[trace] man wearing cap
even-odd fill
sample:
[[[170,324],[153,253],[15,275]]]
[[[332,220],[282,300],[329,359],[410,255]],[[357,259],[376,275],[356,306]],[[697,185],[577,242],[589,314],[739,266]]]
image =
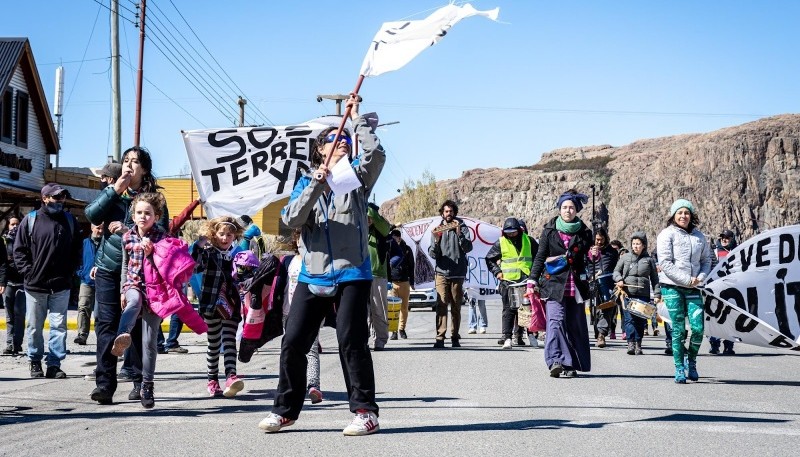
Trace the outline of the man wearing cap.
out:
[[[114,183],[121,176],[122,170],[122,165],[118,163],[113,162],[109,162],[101,169],[100,173],[100,177],[101,181],[106,185],[110,185]]]
[[[716,246],[716,255],[718,260],[721,261],[728,256],[729,252],[737,247],[737,241],[732,230],[726,229],[718,236],[719,240]],[[713,354],[720,354],[720,343],[722,342],[724,348],[722,352],[723,355],[735,355],[734,346],[734,341],[722,340],[716,337],[709,337],[709,342],[711,346],[710,353]]]
[[[502,300],[502,349],[512,349],[512,342],[511,338],[515,328],[514,322],[517,316],[517,308],[512,308],[511,291],[510,284],[525,281],[530,274],[533,258],[533,253],[530,238],[523,232],[517,219],[509,216],[504,222],[502,235],[493,245],[487,253],[485,259],[486,264],[489,270],[499,281],[499,289]],[[523,344],[522,335],[518,333],[515,338],[519,346]]]
[[[30,213],[22,220],[16,234],[13,257],[16,266],[23,277],[27,304],[27,328],[28,356],[30,363],[30,376],[63,379],[67,375],[59,368],[66,354],[67,317],[72,275],[78,265],[81,246],[77,225],[72,215],[64,211],[64,203],[69,193],[57,183],[45,184],[41,191],[42,207]],[[46,315],[49,320],[49,351],[46,358],[47,372],[43,371],[41,362],[44,356],[43,327]]]

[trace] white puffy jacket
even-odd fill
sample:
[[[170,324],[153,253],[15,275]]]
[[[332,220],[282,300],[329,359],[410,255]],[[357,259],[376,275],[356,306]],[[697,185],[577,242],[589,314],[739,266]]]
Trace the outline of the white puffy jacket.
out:
[[[661,285],[668,284],[684,287],[690,287],[691,279],[696,276],[702,283],[710,272],[711,268],[711,251],[704,235],[696,229],[689,233],[677,226],[670,225],[659,233],[657,240],[657,252],[658,264],[661,269],[659,273],[659,281]]]

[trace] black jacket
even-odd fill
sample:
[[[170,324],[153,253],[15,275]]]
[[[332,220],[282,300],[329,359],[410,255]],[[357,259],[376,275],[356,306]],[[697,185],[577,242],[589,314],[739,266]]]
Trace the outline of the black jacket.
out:
[[[410,247],[402,240],[399,244],[392,240],[390,242],[390,253],[397,254],[398,250],[402,259],[394,265],[392,265],[396,256],[389,257],[389,280],[395,282],[401,282],[408,281],[413,289],[414,283],[414,268],[415,270],[414,254]]]
[[[14,261],[17,268],[24,279],[25,289],[35,292],[52,293],[70,289],[72,284],[72,277],[79,263],[82,241],[80,233],[72,233],[71,222],[67,220],[66,214],[62,211],[52,215],[43,210],[37,210],[34,227],[31,234],[28,226],[30,218],[25,216],[18,227],[14,247]]]
[[[564,246],[555,227],[556,217],[545,224],[540,240],[540,245],[534,260],[530,278],[538,279],[541,297],[558,301],[563,299],[568,272],[573,271],[573,276],[577,289],[584,300],[589,299],[589,284],[587,279],[585,259],[593,240],[592,234],[588,227],[582,223],[582,227],[573,237],[569,244],[569,252]],[[554,275],[547,274],[545,268],[545,260],[549,257],[567,254],[569,267]]]
[[[589,279],[594,278],[599,274],[609,274],[613,272],[619,259],[619,255],[618,251],[609,245],[607,245],[601,249],[601,256],[595,263],[587,256],[586,262]]]

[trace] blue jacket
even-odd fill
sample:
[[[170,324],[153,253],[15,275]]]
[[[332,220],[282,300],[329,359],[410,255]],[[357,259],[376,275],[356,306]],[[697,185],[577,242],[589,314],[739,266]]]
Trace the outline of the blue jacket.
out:
[[[250,250],[250,243],[252,239],[261,235],[261,231],[259,227],[254,223],[253,223],[244,231],[242,240],[237,245],[243,250]]]
[[[94,280],[90,276],[91,269],[94,267],[97,250],[101,240],[100,238],[96,243],[89,236],[83,240],[82,256],[82,260],[78,270],[78,274],[82,284],[85,284],[94,287]]]

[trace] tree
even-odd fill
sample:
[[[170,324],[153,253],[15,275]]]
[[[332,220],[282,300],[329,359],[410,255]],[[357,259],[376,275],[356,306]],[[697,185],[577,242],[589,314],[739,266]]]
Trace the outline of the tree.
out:
[[[394,216],[396,224],[406,223],[421,218],[430,217],[437,214],[439,207],[446,197],[446,192],[442,189],[437,188],[434,174],[426,169],[420,178],[415,181],[408,179],[404,182],[403,188],[400,196],[398,202],[397,210]]]

